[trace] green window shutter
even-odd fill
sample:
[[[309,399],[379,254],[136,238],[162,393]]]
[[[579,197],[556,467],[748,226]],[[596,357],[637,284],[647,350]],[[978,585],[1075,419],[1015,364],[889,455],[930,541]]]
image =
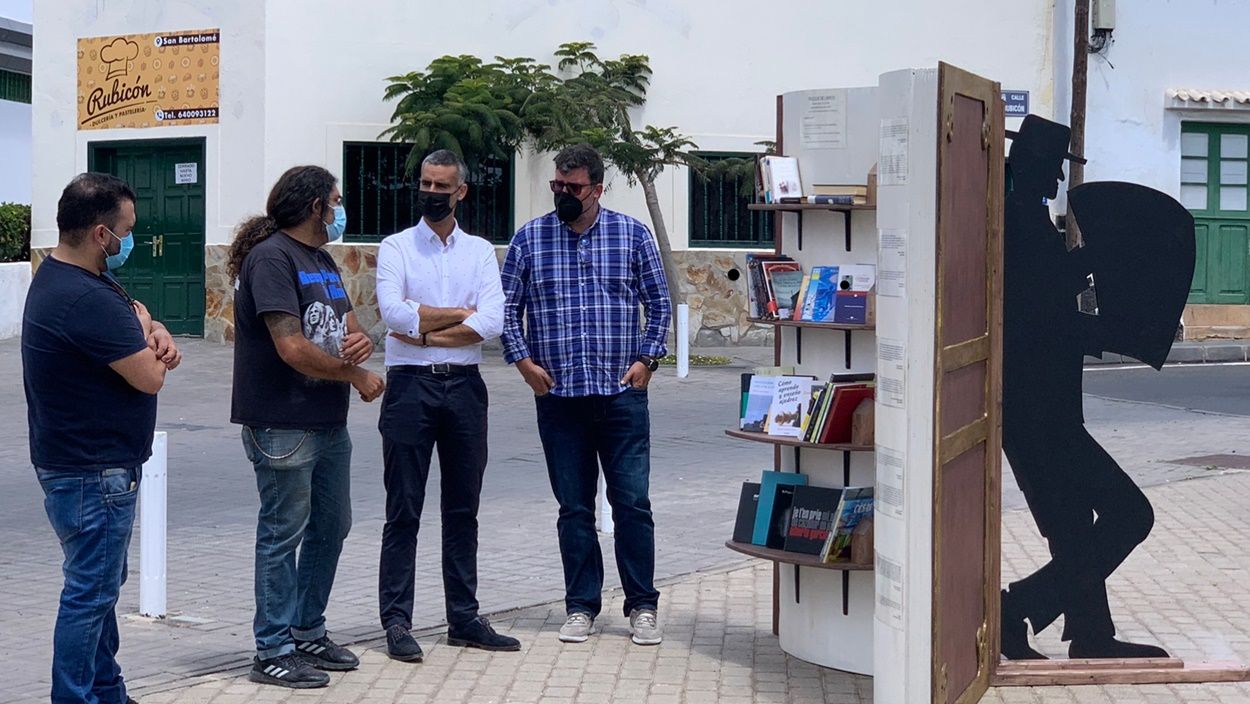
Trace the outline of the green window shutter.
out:
[[[348,215],[345,239],[349,242],[375,242],[415,225],[420,218],[417,202],[419,173],[407,174],[404,168],[412,146],[403,143],[347,142],[344,146],[343,196]],[[468,195],[457,208],[457,221],[465,232],[483,237],[496,244],[508,244],[513,234],[515,157],[505,160],[492,159],[470,166]]]
[[[0,69],[0,100],[7,100],[15,102],[30,104],[32,100],[32,87],[31,76],[23,74]]]
[[[689,205],[690,245],[697,248],[724,247],[773,249],[774,241],[771,213],[750,211],[747,207],[752,200],[751,194],[754,184],[754,172],[733,176],[718,174],[702,176],[691,169],[689,177]],[[696,156],[712,164],[732,159],[754,159],[759,155],[751,153],[701,152]]]

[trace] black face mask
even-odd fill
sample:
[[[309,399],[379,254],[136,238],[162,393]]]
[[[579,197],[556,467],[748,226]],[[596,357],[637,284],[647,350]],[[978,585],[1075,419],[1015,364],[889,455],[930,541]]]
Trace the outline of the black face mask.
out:
[[[584,204],[576,197],[566,192],[562,192],[554,195],[554,203],[559,220],[565,223],[571,223],[577,220],[584,212]]]
[[[440,222],[452,214],[451,193],[436,193],[422,190],[418,192],[417,205],[423,216],[431,222]]]

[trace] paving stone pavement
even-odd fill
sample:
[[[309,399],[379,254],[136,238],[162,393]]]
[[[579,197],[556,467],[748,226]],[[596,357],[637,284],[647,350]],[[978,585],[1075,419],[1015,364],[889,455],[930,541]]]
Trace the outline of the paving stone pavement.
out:
[[[137,617],[137,539],[131,562],[131,580],[122,593],[122,663],[131,684],[141,691],[185,682],[190,678],[239,666],[250,658],[252,546],[257,499],[251,471],[242,456],[237,428],[227,424],[231,349],[187,340],[187,361],[162,393],[159,428],[170,433],[169,619],[154,621]],[[721,430],[734,422],[741,368],[770,359],[771,350],[738,350],[734,368],[694,369],[689,380],[676,380],[670,367],[661,372],[652,388],[653,444],[653,500],[658,526],[657,575],[667,578],[744,562],[721,546],[731,527],[740,484],[771,464],[771,448],[724,438]],[[555,510],[535,433],[532,399],[513,371],[493,359],[483,370],[492,395],[491,458],[483,498],[480,597],[486,613],[555,602],[562,592],[554,529]],[[0,681],[0,704],[46,700],[50,636],[60,582],[59,553],[42,511],[42,497],[28,464],[17,342],[0,342],[0,390],[12,402],[0,406],[0,600],[0,650],[23,655],[11,661]],[[1143,486],[1223,486],[1222,470],[1176,464],[1172,460],[1199,455],[1244,452],[1250,419],[1087,396],[1086,413],[1090,430]],[[329,612],[331,630],[344,642],[363,642],[380,635],[376,623],[376,566],[381,527],[380,441],[375,430],[377,407],[353,402],[350,426],[355,444],[353,495],[355,524],[345,550]],[[439,520],[436,511],[428,512],[419,554],[418,626],[436,627],[443,622],[441,582],[437,567]],[[1227,606],[1226,588],[1245,585],[1245,555],[1225,557],[1223,541],[1205,542],[1210,532],[1190,535],[1205,564],[1223,566],[1195,587],[1208,603]],[[1004,575],[1021,574],[1045,554],[1026,514],[1006,515],[1004,535],[1020,541],[1021,555],[1006,547]],[[1214,629],[1205,619],[1187,616],[1207,630],[1175,647],[1243,652],[1247,624],[1231,620]],[[1183,562],[1165,561],[1141,581],[1151,598],[1169,594]],[[1193,517],[1165,520],[1162,510],[1149,546]],[[1024,506],[1007,472],[1004,503],[1010,511]],[[1164,623],[1147,615],[1126,615],[1125,627]],[[1185,617],[1173,597],[1160,605],[1169,619]],[[1243,491],[1225,513],[1250,502]],[[614,568],[608,564],[607,585],[619,584]],[[1233,599],[1242,613],[1250,613],[1250,604]],[[1206,506],[1188,509],[1208,519]],[[768,643],[767,627],[753,642]],[[1216,475],[1208,482],[1175,482]],[[604,538],[605,555],[611,555],[611,538]],[[437,473],[432,474],[430,493],[437,491]],[[1230,498],[1213,489],[1213,501]],[[1177,560],[1190,559],[1176,547]]]
[[[171,688],[153,688],[141,693],[143,704],[235,704],[244,702],[477,703],[626,703],[855,704],[872,701],[871,679],[816,667],[783,654],[771,632],[771,568],[758,564],[700,572],[670,581],[660,610],[666,641],[656,649],[630,645],[619,592],[612,594],[601,620],[602,632],[585,644],[562,644],[555,638],[564,613],[558,604],[523,609],[496,617],[496,627],[522,639],[522,653],[488,654],[446,646],[439,632],[424,634],[428,655],[425,664],[410,665],[387,660],[379,642],[368,643],[359,671],[334,675],[330,688],[296,693],[251,684],[240,672],[224,673]],[[1156,531],[1108,582],[1121,636],[1160,643],[1185,660],[1250,660],[1250,515],[1250,472],[1235,472],[1148,489],[1159,519]],[[1021,688],[992,689],[983,703],[1144,704],[1185,702],[1223,704],[1250,702],[1250,683],[1236,684]],[[1027,513],[1013,512],[1004,517],[1004,574],[1008,577],[1030,571],[1048,557]],[[1063,656],[1059,623],[1036,639],[1038,648],[1052,656]]]

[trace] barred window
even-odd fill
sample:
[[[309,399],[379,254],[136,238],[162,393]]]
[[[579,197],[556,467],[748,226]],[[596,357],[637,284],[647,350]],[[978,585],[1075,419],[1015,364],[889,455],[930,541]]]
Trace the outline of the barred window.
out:
[[[404,168],[411,148],[409,144],[384,142],[378,143],[349,142],[344,144],[343,196],[347,207],[348,221],[344,239],[350,242],[375,242],[414,225],[421,219],[417,203],[419,173],[406,174]],[[510,157],[507,161],[492,159],[470,167],[468,193],[457,209],[456,216],[461,229],[497,244],[508,244],[513,233],[514,183],[515,159]]]
[[[754,177],[753,171],[748,169],[745,173],[736,176],[714,175],[704,177],[691,170],[689,178],[690,240],[691,247],[727,247],[773,249],[774,244],[771,213],[749,211],[747,207],[752,200]],[[712,164],[730,159],[755,159],[758,155],[750,153],[701,152],[696,155]]]
[[[30,104],[32,100],[32,79],[30,75],[0,69],[0,100],[7,100],[15,102]]]

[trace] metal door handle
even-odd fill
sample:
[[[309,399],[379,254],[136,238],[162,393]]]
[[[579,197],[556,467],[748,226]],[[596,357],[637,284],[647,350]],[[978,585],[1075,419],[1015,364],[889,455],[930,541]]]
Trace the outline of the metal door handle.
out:
[[[152,257],[154,258],[163,256],[163,235],[157,235],[152,238]]]

